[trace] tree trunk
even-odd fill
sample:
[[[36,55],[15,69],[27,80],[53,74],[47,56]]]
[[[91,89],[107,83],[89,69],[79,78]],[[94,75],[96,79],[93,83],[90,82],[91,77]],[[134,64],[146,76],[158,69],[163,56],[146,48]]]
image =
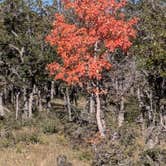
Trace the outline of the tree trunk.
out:
[[[96,109],[96,117],[98,129],[102,137],[105,137],[105,126],[104,119],[101,118],[101,114],[102,112],[101,107],[100,98],[98,93],[96,93],[96,106],[97,104]]]
[[[160,112],[160,125],[166,129],[166,116],[164,115]]]
[[[66,88],[66,96],[67,108],[69,116],[69,121],[72,121],[71,109],[71,105],[70,101],[69,92],[68,88]]]
[[[50,93],[51,98],[51,102],[53,100],[55,92],[54,81],[51,81],[51,93],[50,91],[51,95]]]
[[[145,129],[146,131],[146,126],[144,116],[143,111],[141,111],[141,126],[143,139],[145,140],[146,134]]]
[[[39,89],[38,94],[38,107],[40,113],[43,109],[42,106],[42,104],[41,93]]]
[[[32,116],[32,108],[33,96],[33,92],[31,92],[29,97],[28,110],[28,114],[29,112],[28,117],[31,118]]]
[[[143,103],[141,99],[141,94],[140,89],[138,86],[137,92],[137,96],[140,112],[141,110],[141,116],[142,130],[142,134],[145,139],[145,128],[146,124],[145,123],[144,116]]]
[[[160,118],[160,125],[166,129],[166,110],[165,112],[166,109],[164,104],[160,104],[160,110],[159,114]]]
[[[17,121],[19,114],[19,93],[17,93],[16,96],[16,117],[15,117]]]
[[[121,127],[124,121],[124,97],[122,97],[121,100],[120,104],[120,108],[118,118],[118,126]]]
[[[2,96],[3,96],[1,92],[0,94],[0,117],[4,117],[4,113],[3,104]]]
[[[14,87],[12,87],[11,94],[11,104],[15,105],[14,104],[14,101],[15,103],[14,98]]]
[[[24,86],[23,91],[23,97],[24,105],[22,118],[25,119],[28,117],[28,101],[26,89]]]
[[[155,120],[155,118],[153,117],[155,114],[153,107],[153,95],[151,90],[149,96],[150,104],[149,117],[150,123],[151,121],[154,122]],[[154,124],[154,123],[153,122],[153,124]]]
[[[92,115],[95,111],[95,102],[93,98],[93,94],[92,93],[90,97],[89,101],[90,99],[89,104],[89,111]]]
[[[29,103],[28,108],[28,113],[29,111],[28,117],[31,118],[32,116],[32,107],[33,99],[33,95],[35,87],[34,85],[33,88],[33,89],[29,96],[29,101],[28,105]]]
[[[4,91],[4,105],[7,105],[8,100],[8,96],[7,89],[5,86]]]

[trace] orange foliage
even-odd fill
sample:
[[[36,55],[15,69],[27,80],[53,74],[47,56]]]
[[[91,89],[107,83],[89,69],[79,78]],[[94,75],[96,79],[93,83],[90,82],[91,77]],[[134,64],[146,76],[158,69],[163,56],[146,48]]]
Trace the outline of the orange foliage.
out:
[[[102,77],[102,71],[111,69],[111,65],[108,60],[108,56],[109,52],[114,52],[116,48],[120,48],[125,51],[131,46],[131,39],[136,37],[136,32],[133,27],[137,20],[134,18],[130,20],[125,20],[123,12],[116,12],[125,6],[127,0],[121,0],[121,2],[117,2],[116,0],[73,0],[75,1],[68,0],[64,0],[64,9],[69,12],[71,12],[70,17],[64,13],[55,15],[55,20],[53,23],[53,28],[51,32],[46,39],[52,46],[57,46],[57,54],[62,58],[62,63],[54,62],[48,65],[47,67],[51,75],[55,76],[55,80],[61,79],[69,84],[80,84],[85,83],[90,80],[100,80]]]
[[[103,140],[104,139],[98,131],[93,137],[86,139],[85,138],[85,142],[91,144],[92,145],[96,145],[100,144]]]

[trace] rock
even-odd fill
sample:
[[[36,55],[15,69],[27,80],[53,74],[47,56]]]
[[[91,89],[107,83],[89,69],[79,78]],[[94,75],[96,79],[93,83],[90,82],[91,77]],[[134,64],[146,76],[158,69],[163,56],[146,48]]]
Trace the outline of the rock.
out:
[[[64,155],[59,155],[57,158],[57,166],[72,166],[72,163],[71,163],[67,161],[67,157]]]

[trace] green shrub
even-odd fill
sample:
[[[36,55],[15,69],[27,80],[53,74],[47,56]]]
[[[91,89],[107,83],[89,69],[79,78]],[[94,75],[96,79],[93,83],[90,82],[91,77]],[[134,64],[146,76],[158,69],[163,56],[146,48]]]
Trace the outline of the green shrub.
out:
[[[162,150],[157,148],[152,148],[154,149],[149,149],[140,154],[140,160],[139,162],[144,166],[159,165],[164,166],[166,162],[166,150]]]
[[[79,156],[79,160],[86,161],[90,161],[92,158],[92,154],[90,152],[86,151],[82,152],[81,153]]]
[[[0,138],[0,148],[6,148],[11,146],[12,145],[12,141],[11,140],[6,138],[2,138],[1,140]]]
[[[15,131],[15,133],[13,133],[13,139],[15,143],[16,144],[20,142],[24,142],[24,143],[28,144],[32,143],[33,144],[41,143],[40,138],[41,133],[37,130],[33,129],[23,129],[19,131]]]
[[[42,128],[42,132],[46,134],[50,134],[57,133],[59,130],[59,123],[55,120],[50,120],[52,119],[48,120],[50,119],[43,121],[41,125]]]

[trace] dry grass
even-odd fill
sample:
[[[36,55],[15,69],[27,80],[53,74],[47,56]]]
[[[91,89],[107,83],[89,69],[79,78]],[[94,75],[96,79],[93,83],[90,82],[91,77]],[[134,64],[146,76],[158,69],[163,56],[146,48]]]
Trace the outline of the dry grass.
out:
[[[81,158],[82,152],[86,152],[86,150],[77,151],[72,149],[68,142],[64,137],[62,134],[62,136],[52,135],[47,136],[43,135],[42,139],[45,144],[41,144],[27,145],[19,143],[15,147],[11,148],[1,149],[0,152],[0,166],[56,166],[56,160],[57,156],[62,154],[67,156],[68,160],[74,165],[72,166],[88,166],[90,165],[90,161],[84,160],[80,160]]]

